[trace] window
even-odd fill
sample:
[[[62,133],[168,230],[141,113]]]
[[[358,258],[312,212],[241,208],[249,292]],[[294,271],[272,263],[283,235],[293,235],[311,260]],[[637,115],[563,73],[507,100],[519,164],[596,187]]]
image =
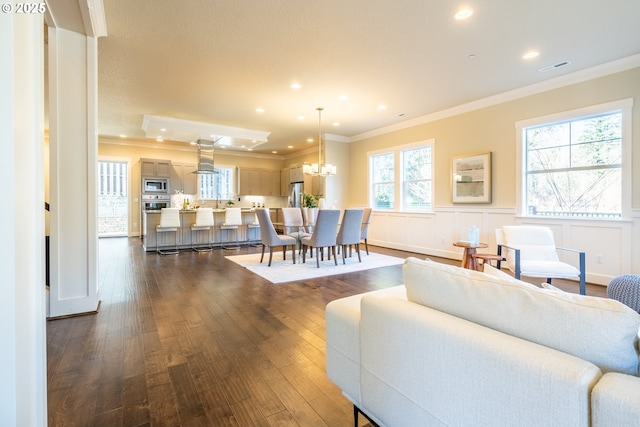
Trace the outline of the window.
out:
[[[541,121],[522,126],[520,130],[522,141],[522,176],[523,192],[520,210],[524,215],[540,217],[546,216],[584,218],[621,218],[623,213],[624,187],[624,157],[630,157],[625,142],[626,129],[624,109],[618,104],[613,103],[564,114],[566,117],[549,117],[557,120]]]
[[[199,192],[199,199],[231,199],[235,196],[234,185],[234,167],[216,166],[216,173],[210,174],[200,174],[198,182]]]
[[[387,153],[378,155],[371,156],[371,171],[373,187],[372,192],[374,209],[393,209],[394,205],[394,153]]]
[[[433,182],[432,154],[433,142],[421,142],[404,146],[394,147],[393,151],[369,153],[371,204],[374,209],[389,210],[401,209],[411,211],[421,211],[428,212],[432,210]],[[396,199],[400,201],[399,207],[396,203]]]
[[[431,146],[426,146],[402,151],[403,171],[403,191],[402,195],[403,205],[406,210],[431,211],[432,175]]]

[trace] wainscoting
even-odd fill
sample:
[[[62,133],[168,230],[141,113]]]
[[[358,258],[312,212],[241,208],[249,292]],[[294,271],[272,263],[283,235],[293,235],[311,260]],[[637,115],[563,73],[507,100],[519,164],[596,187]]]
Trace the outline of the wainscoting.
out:
[[[480,228],[480,240],[490,245],[485,252],[496,253],[495,229],[505,225],[547,225],[553,230],[557,246],[582,250],[586,251],[587,282],[606,286],[613,277],[622,274],[640,274],[640,210],[633,210],[630,220],[570,220],[566,219],[517,217],[513,208],[470,207],[441,207],[428,214],[417,213],[374,211],[372,215],[368,238],[370,244],[428,255],[461,260],[462,249],[452,246],[454,241],[467,239],[467,229],[474,224]],[[567,254],[563,260],[577,265],[577,255]]]

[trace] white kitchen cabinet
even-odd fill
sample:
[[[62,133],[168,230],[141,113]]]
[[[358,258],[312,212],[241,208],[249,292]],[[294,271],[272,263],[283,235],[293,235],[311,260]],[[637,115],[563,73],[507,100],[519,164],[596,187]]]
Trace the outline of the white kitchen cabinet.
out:
[[[280,196],[280,171],[276,170],[260,170],[260,195],[265,196]]]
[[[285,168],[280,171],[280,196],[286,197],[289,196],[290,173],[290,168]]]
[[[304,182],[305,177],[304,172],[304,165],[294,165],[296,166],[291,166],[289,169],[289,182],[292,183]]]
[[[178,191],[184,194],[197,195],[197,183],[198,175],[194,173],[196,170],[196,165],[192,163],[173,163],[171,170],[170,191],[172,194]]]
[[[325,178],[321,176],[317,176],[305,175],[304,178],[304,193],[311,194],[317,197],[324,196],[324,180]]]
[[[238,176],[239,180],[238,185],[238,189],[239,195],[260,195],[261,187],[260,181],[261,179],[261,170],[257,169],[239,168]]]
[[[171,160],[166,160],[152,159],[140,158],[141,170],[141,177],[171,177]]]

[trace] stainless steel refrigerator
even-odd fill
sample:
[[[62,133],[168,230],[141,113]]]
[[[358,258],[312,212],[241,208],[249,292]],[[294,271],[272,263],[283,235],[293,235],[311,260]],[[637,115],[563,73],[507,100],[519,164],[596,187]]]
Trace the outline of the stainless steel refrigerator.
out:
[[[290,193],[288,203],[290,207],[302,207],[302,194],[304,190],[304,183],[300,182],[301,183],[290,183]]]

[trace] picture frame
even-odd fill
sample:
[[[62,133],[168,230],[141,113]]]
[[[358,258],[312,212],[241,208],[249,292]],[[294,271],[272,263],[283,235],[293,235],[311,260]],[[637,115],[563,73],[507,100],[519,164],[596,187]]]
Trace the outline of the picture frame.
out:
[[[451,170],[452,203],[491,203],[491,152],[486,152],[477,154],[456,156],[452,157]]]

